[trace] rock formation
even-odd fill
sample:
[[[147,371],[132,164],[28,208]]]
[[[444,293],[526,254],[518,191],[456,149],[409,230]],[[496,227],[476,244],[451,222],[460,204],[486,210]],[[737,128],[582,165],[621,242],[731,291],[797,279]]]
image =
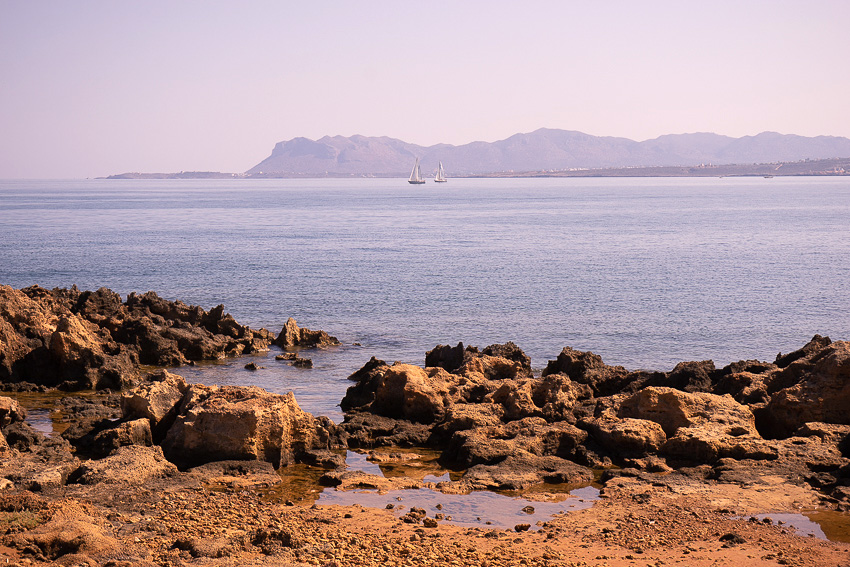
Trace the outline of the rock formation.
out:
[[[119,295],[107,289],[81,292],[77,288],[48,290],[35,286],[19,290],[0,285],[0,384],[13,389],[24,389],[42,386],[71,390],[102,388],[125,389],[139,381],[138,364],[177,366],[195,361],[216,359],[267,350],[273,337],[266,329],[255,330],[240,325],[219,306],[208,312],[197,306],[189,306],[179,301],[168,301],[151,292],[129,295],[124,303]]]
[[[292,393],[280,396],[255,387],[189,385],[179,376],[165,371],[153,376],[153,381],[122,395],[121,404],[124,424],[131,424],[139,420],[148,422],[154,441],[162,446],[165,456],[171,461],[185,468],[215,461],[234,460],[253,460],[269,462],[277,468],[309,457],[309,452],[343,446],[336,425],[325,418],[317,418],[299,408]]]
[[[292,347],[302,347],[309,348],[331,346],[340,344],[336,337],[331,336],[324,331],[320,330],[316,331],[304,328],[299,328],[295,319],[290,317],[274,341],[274,344],[284,349]]]
[[[845,408],[850,404],[850,344],[816,336],[799,351],[777,356],[776,362],[739,361],[718,370],[712,361],[681,362],[670,372],[633,372],[604,364],[600,356],[567,348],[536,378],[525,355],[513,343],[483,348],[440,345],[426,354],[426,368],[396,363],[391,366],[374,358],[350,377],[355,382],[341,402],[350,446],[407,445],[425,444],[441,450],[444,465],[467,470],[462,484],[467,488],[521,488],[540,481],[578,482],[589,475],[589,468],[616,465],[654,471],[709,465],[726,477],[748,467],[762,467],[795,478],[807,478],[844,500],[843,483],[850,484],[850,460],[844,456],[850,417]]]

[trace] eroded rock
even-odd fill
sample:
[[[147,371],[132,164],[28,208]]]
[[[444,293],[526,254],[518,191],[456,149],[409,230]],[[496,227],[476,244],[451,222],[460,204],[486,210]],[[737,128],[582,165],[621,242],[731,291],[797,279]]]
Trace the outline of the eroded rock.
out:
[[[319,347],[339,345],[339,340],[322,330],[314,331],[308,329],[298,327],[297,323],[294,318],[289,318],[283,328],[274,341],[274,344],[282,348],[297,347]]]

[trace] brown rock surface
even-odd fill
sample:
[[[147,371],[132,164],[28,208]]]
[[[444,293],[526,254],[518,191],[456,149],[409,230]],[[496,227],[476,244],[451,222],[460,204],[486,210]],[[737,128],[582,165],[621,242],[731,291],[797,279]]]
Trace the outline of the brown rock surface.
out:
[[[773,434],[777,436],[788,436],[806,422],[824,422],[842,424],[850,424],[850,348],[850,342],[836,341],[809,356],[792,362],[785,370],[801,374],[798,382],[773,394],[766,408],[765,415],[769,422]]]
[[[647,387],[623,401],[620,406],[618,416],[652,421],[659,424],[668,438],[660,450],[667,455],[697,462],[711,462],[716,459],[730,456],[736,458],[776,458],[776,450],[763,440],[755,426],[755,418],[750,410],[737,402],[730,396],[719,396],[707,393],[689,393],[671,388]]]
[[[207,462],[225,460],[257,460],[268,461],[276,467],[292,463],[306,451],[313,448],[328,448],[332,442],[327,426],[332,424],[318,420],[300,408],[291,392],[285,395],[271,394],[257,387],[209,387],[191,384],[178,414],[162,442],[162,446],[168,458],[182,466],[197,465]]]
[[[85,507],[73,504],[66,504],[55,511],[47,522],[31,530],[11,536],[7,544],[18,549],[35,551],[37,557],[46,560],[56,560],[69,555],[83,554],[93,557],[113,552],[120,546],[107,527],[108,523],[91,517]]]
[[[119,447],[109,456],[100,460],[91,460],[84,463],[73,475],[73,481],[85,484],[109,483],[135,485],[145,484],[154,479],[174,475],[178,470],[172,463],[165,459],[162,449],[158,446],[147,447],[130,445]]]
[[[298,327],[297,323],[294,318],[289,318],[273,343],[281,348],[298,347],[319,347],[337,345],[341,344],[336,338],[321,330],[315,331],[308,329]]]

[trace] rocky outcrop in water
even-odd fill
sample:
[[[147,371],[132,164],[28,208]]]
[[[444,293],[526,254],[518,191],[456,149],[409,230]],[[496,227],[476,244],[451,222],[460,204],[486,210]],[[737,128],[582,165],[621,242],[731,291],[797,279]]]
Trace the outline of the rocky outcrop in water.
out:
[[[66,390],[105,388],[124,389],[135,384],[139,378],[138,365],[177,366],[195,361],[210,360],[267,350],[274,337],[266,329],[254,330],[239,324],[219,306],[209,311],[177,301],[168,301],[151,292],[140,294],[131,293],[123,303],[118,294],[104,288],[94,291],[80,291],[76,288],[47,290],[37,286],[16,290],[7,286],[0,286],[0,383],[7,389],[24,389],[42,387],[56,387]]]
[[[798,352],[777,356],[776,362],[742,361],[717,369],[712,361],[681,362],[670,372],[631,372],[620,366],[607,366],[598,355],[566,348],[535,378],[526,356],[513,344],[477,348],[439,345],[427,354],[425,368],[373,359],[351,377],[355,382],[340,404],[347,416],[344,424],[351,446],[406,445],[425,444],[441,450],[444,465],[468,470],[463,480],[469,488],[521,488],[540,481],[578,482],[589,475],[589,469],[614,465],[659,471],[705,465],[717,468],[717,475],[734,476],[736,470],[755,467],[796,478],[808,478],[844,500],[843,482],[850,485],[850,460],[845,452],[850,415],[845,409],[850,401],[850,344],[816,336]]]
[[[297,323],[294,318],[290,317],[274,341],[275,345],[283,349],[294,347],[313,348],[339,345],[340,343],[336,337],[330,336],[327,332],[320,330],[315,331],[308,329],[298,327]]]

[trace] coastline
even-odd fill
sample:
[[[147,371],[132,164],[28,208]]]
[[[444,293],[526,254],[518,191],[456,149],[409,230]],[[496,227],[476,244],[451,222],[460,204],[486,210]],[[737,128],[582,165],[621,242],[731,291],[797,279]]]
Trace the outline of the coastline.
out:
[[[817,336],[800,350],[778,356],[775,362],[742,361],[720,370],[704,362],[681,362],[671,373],[648,373],[605,365],[599,356],[566,348],[540,376],[532,374],[525,354],[512,343],[484,348],[440,346],[427,353],[425,368],[373,360],[351,376],[352,386],[342,403],[347,419],[340,425],[301,411],[294,398],[247,387],[190,385],[167,370],[144,376],[139,361],[191,362],[193,358],[235,356],[276,343],[303,354],[336,340],[325,332],[298,328],[293,319],[277,334],[244,328],[218,308],[209,311],[145,294],[123,302],[109,291],[4,289],[0,310],[4,342],[4,389],[55,397],[66,432],[45,438],[25,422],[26,409],[6,393],[1,396],[4,449],[0,556],[15,561],[108,564],[311,564],[370,565],[388,561],[434,564],[456,561],[495,565],[629,565],[648,563],[838,565],[846,556],[848,495],[843,480],[850,463],[841,449],[850,430],[840,409],[842,393],[830,399],[850,366],[850,344]],[[599,486],[600,499],[591,506],[531,525],[491,528],[454,526],[437,507],[417,512],[397,500],[383,509],[313,503],[309,481],[300,496],[272,496],[295,470],[295,463],[312,471],[313,482],[347,491],[428,487],[451,494],[484,488],[549,499],[557,484]],[[384,466],[409,460],[398,448],[424,446],[440,450],[440,462],[463,474],[447,480],[428,480],[419,473],[378,475],[347,466],[345,450],[374,451],[369,461]],[[258,417],[283,415],[289,434],[277,438],[262,426],[234,438],[239,447],[278,446],[234,460],[233,446],[219,441],[221,426],[233,433],[248,411]],[[798,535],[790,524],[762,521],[762,513],[827,514],[829,541]],[[197,427],[202,415],[219,416],[211,437]],[[69,517],[76,521],[75,545],[60,541]],[[20,380],[25,368],[48,381],[42,385]],[[48,350],[28,349],[23,337],[41,338]],[[68,392],[74,384],[100,387],[100,393]],[[229,334],[236,346],[208,329]]]
[[[703,164],[688,166],[645,166],[601,168],[580,168],[561,170],[492,172],[488,173],[457,172],[452,174],[452,178],[563,178],[624,177],[760,177],[845,176],[850,175],[850,158],[832,158],[807,160],[792,162],[778,162],[751,164]],[[402,172],[386,173],[326,173],[322,175],[307,173],[277,173],[273,172],[261,173],[186,172],[170,173],[144,173],[132,172],[101,177],[97,179],[292,179],[397,178],[406,178],[407,174]]]

